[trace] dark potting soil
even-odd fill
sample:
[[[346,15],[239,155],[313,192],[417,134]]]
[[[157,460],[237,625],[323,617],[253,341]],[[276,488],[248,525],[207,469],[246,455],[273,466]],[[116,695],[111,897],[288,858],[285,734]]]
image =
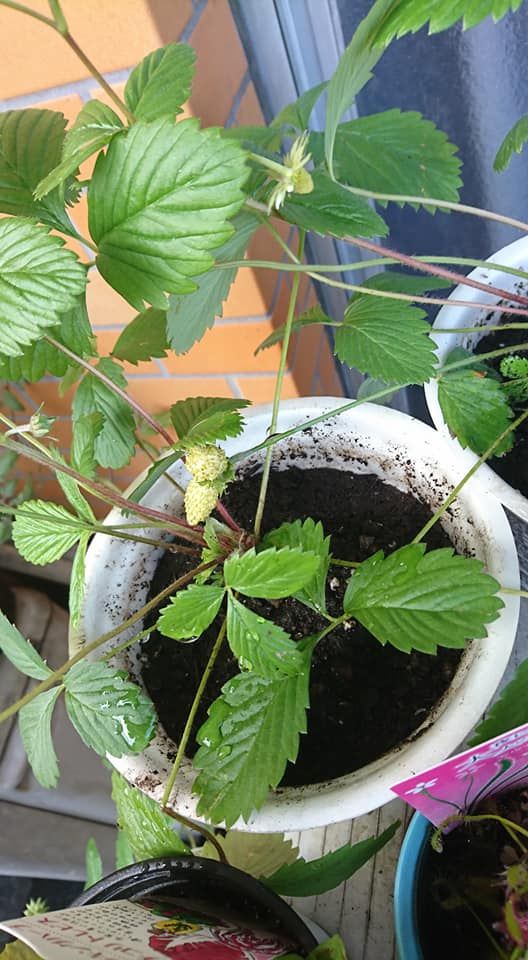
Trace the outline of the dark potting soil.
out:
[[[434,852],[429,843],[425,850],[418,877],[417,917],[420,942],[425,960],[444,960],[449,956],[471,960],[495,960],[499,954],[482,929],[481,922],[504,950],[508,945],[493,924],[500,924],[502,920],[505,892],[500,880],[506,866],[519,862],[519,848],[510,838],[502,825],[496,822],[485,821],[458,825],[443,839],[443,853]],[[526,791],[517,790],[487,801],[478,808],[478,813],[498,814],[528,828],[528,797]],[[504,955],[509,957],[512,947],[511,942]]]
[[[413,652],[409,656],[389,646],[384,647],[353,619],[319,642],[312,661],[307,735],[302,736],[297,763],[288,765],[282,785],[316,783],[348,773],[383,755],[416,730],[447,689],[459,663],[460,651],[441,649],[436,657]],[[340,559],[362,561],[381,548],[387,553],[411,541],[430,516],[430,511],[412,496],[401,492],[372,475],[357,476],[347,471],[322,468],[304,470],[295,468],[272,472],[262,530],[276,529],[282,522],[309,517],[322,521],[325,532],[331,535],[331,553]],[[143,645],[143,677],[166,731],[177,743],[221,620],[217,620],[196,643],[184,644],[153,633]],[[327,621],[294,599],[269,601],[244,599],[255,612],[277,623],[297,640],[321,630]],[[261,481],[259,474],[232,483],[223,499],[234,518],[245,528],[251,530]],[[207,686],[193,730],[193,738],[222,687],[239,669],[226,643]],[[159,564],[149,594],[153,596],[189,568],[189,558],[166,553]],[[347,568],[332,566],[327,585],[327,608],[332,615],[341,614],[343,597],[350,572]],[[429,548],[452,546],[447,534],[437,523],[426,537]],[[197,745],[192,738],[188,753],[193,756]]]
[[[523,495],[528,496],[528,420],[526,420],[515,430],[515,440],[513,448],[502,456],[492,458],[488,463],[496,473],[514,488],[519,490]],[[519,342],[519,330],[507,330],[493,332],[482,338],[476,346],[474,352],[480,354],[488,352],[505,347],[514,346]],[[502,356],[485,361],[487,364],[499,373]],[[508,314],[501,316],[501,323],[515,322],[519,318]],[[528,356],[528,351],[515,351],[518,356]]]

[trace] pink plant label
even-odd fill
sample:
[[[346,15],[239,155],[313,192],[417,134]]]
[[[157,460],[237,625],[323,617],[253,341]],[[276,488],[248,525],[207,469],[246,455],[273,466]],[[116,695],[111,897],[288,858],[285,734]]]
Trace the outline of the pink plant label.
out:
[[[392,791],[425,816],[433,825],[438,826],[450,816],[460,813],[471,813],[485,797],[528,785],[528,723],[467,750],[439,764],[417,774],[393,786]]]

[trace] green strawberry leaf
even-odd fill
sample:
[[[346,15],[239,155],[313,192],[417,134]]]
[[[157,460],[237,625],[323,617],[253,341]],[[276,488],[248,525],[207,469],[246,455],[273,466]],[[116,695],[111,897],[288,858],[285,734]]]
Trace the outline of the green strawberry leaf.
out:
[[[273,546],[278,548],[285,547],[300,547],[303,551],[312,552],[320,558],[320,564],[313,579],[303,588],[294,594],[296,599],[317,611],[326,611],[326,580],[330,563],[330,537],[325,537],[322,524],[307,518],[304,522],[300,520],[284,523],[278,528],[266,534],[261,543],[261,547]]]
[[[141,753],[153,737],[156,724],[156,714],[152,703],[136,684],[131,682],[124,671],[116,671],[104,662],[93,663],[81,662],[71,668],[64,678],[66,708],[71,721],[83,741],[99,755],[104,756],[108,753],[115,757]]]
[[[51,675],[51,671],[30,642],[24,638],[15,626],[11,624],[5,615],[0,610],[0,650],[9,661],[22,673],[36,680],[43,680]]]
[[[73,562],[70,576],[69,595],[70,629],[75,630],[78,628],[81,618],[85,589],[85,576],[86,554],[90,535],[85,532],[80,538]]]
[[[0,377],[10,381],[26,380],[30,382],[37,382],[47,375],[63,377],[73,362],[58,349],[43,339],[38,339],[32,343],[22,348],[22,353],[17,356],[0,357]],[[95,344],[86,308],[85,297],[83,296],[77,300],[74,306],[59,317],[59,325],[52,328],[47,331],[53,338],[83,358],[96,355]]]
[[[180,447],[187,447],[195,444],[210,443],[239,435],[243,428],[244,422],[238,410],[250,405],[250,401],[238,399],[195,397],[180,401],[172,405],[170,413],[172,423],[178,434],[178,442]]]
[[[325,81],[307,90],[295,101],[285,106],[274,119],[272,123],[272,127],[288,126],[293,126],[301,133],[308,129],[311,115],[316,104],[328,86],[328,82]]]
[[[95,458],[101,467],[119,469],[129,462],[135,451],[135,431],[136,427],[133,413],[128,403],[103,382],[91,374],[87,374],[78,387],[73,402],[72,408],[74,431],[78,420],[92,414],[100,414],[103,419],[102,425],[95,436],[93,449]],[[127,382],[120,366],[110,358],[102,358],[96,367],[122,389],[126,388]]]
[[[299,852],[290,839],[286,839],[283,834],[263,834],[247,833],[231,830],[221,840],[221,844],[230,866],[240,869],[257,879],[266,878],[277,872],[283,865],[295,862]],[[209,840],[200,849],[200,856],[219,861],[218,850]]]
[[[119,870],[134,863],[134,857],[130,843],[127,836],[123,830],[118,829],[117,832],[115,847],[115,860],[116,870]]]
[[[196,54],[191,47],[183,43],[171,43],[150,53],[136,66],[130,75],[125,87],[125,102],[132,113],[139,119],[147,121],[155,120],[168,115],[173,116],[182,112],[180,107],[189,97],[194,73]]]
[[[291,325],[292,332],[302,329],[306,326],[318,324],[336,326],[336,324],[324,311],[318,304],[295,319]],[[276,343],[281,342],[284,336],[286,328],[286,324],[282,324],[276,328],[260,343],[255,352],[256,355],[262,350],[269,348]]]
[[[153,485],[168,469],[168,468],[182,458],[182,450],[177,450],[172,453],[160,459],[150,467],[145,478],[128,494],[128,499],[136,503],[140,503],[143,498]]]
[[[428,0],[396,0],[389,8],[372,38],[373,46],[385,46],[393,40],[409,33],[415,33],[428,23],[430,34],[439,33],[462,19],[463,30],[477,25],[488,16],[492,16],[495,23],[511,11],[516,11],[521,6],[522,0],[474,0],[470,2],[453,3],[453,0],[435,0],[434,5]]]
[[[279,674],[295,676],[305,668],[305,658],[287,632],[275,624],[250,610],[230,593],[228,600],[227,623],[227,637],[231,649],[239,661],[241,669],[250,670],[262,677],[273,679]]]
[[[264,597],[268,599],[282,598],[292,595],[312,581],[320,566],[321,560],[317,554],[305,551],[299,547],[292,548],[284,547],[278,551],[273,547],[257,553],[252,549],[240,555],[232,554],[226,561],[224,565],[225,582],[228,587],[249,597]]]
[[[351,576],[344,598],[344,610],[355,618],[384,645],[388,643],[407,654],[414,649],[424,653],[435,654],[438,646],[462,649],[468,640],[487,637],[486,624],[496,620],[504,604],[496,595],[501,586],[490,575],[483,573],[483,564],[478,560],[455,555],[450,547],[427,552],[424,543],[413,543],[403,547],[386,557],[379,551],[360,565]]]
[[[223,316],[223,303],[228,294],[237,272],[237,267],[228,269],[213,269],[197,280],[197,289],[192,293],[180,296],[173,294],[169,297],[169,305],[167,313],[167,337],[173,350],[178,354],[184,354],[214,325],[215,319]],[[215,262],[220,263],[243,258],[249,242],[259,224],[253,215],[241,211],[231,222],[236,232],[216,251]]]
[[[394,0],[378,0],[371,7],[367,15],[359,24],[342,56],[334,73],[329,82],[326,112],[325,139],[324,143],[326,163],[332,177],[334,176],[333,163],[334,143],[339,122],[342,116],[352,105],[357,95],[372,76],[372,71],[384,51],[373,49],[373,39],[385,20],[393,5]]]
[[[86,878],[84,889],[85,891],[100,881],[104,875],[101,855],[96,842],[93,838],[90,838],[86,844],[85,853],[85,872]]]
[[[369,860],[379,852],[394,836],[401,823],[397,820],[381,834],[358,842],[352,845],[347,844],[317,859],[307,862],[302,857],[293,863],[281,866],[277,872],[264,879],[265,884],[282,896],[313,896],[323,894],[332,890],[348,879]]]
[[[232,825],[240,816],[247,820],[253,811],[259,809],[265,800],[269,789],[277,786],[282,778],[288,761],[294,762],[298,752],[300,734],[306,732],[306,710],[308,706],[309,658],[307,653],[305,672],[292,677],[273,679],[260,677],[250,671],[237,675],[224,685],[221,696],[210,706],[208,718],[199,731],[197,737],[200,747],[194,758],[194,765],[200,772],[194,783],[194,792],[199,795],[198,814],[206,816],[211,822]]]
[[[170,819],[152,799],[127,783],[118,773],[112,772],[112,797],[117,809],[117,822],[132,851],[135,860],[139,862],[147,859],[168,857],[191,853],[189,849],[180,838],[173,827]]]
[[[508,132],[502,142],[497,152],[494,162],[494,170],[498,172],[502,172],[509,166],[514,152],[520,154],[528,137],[528,115],[523,115]]]
[[[335,351],[339,359],[374,378],[380,379],[389,384],[399,382],[423,383],[432,376],[435,365],[435,346],[429,335],[430,328],[425,319],[424,311],[406,302],[357,293],[350,302],[345,312],[343,322],[335,332]]]
[[[23,558],[32,564],[41,565],[54,562],[59,559],[78,542],[84,534],[92,532],[92,524],[73,514],[61,505],[41,500],[28,500],[19,506],[13,526],[13,541],[16,548]]]
[[[380,113],[358,118],[337,127],[334,149],[334,170],[337,180],[350,186],[378,193],[401,194],[457,201],[459,197],[461,161],[455,156],[457,149],[435,125],[417,112],[402,112],[396,108]],[[310,139],[310,147],[316,161],[322,160],[324,153],[324,134],[313,134]],[[431,213],[435,208],[427,206]]]
[[[215,584],[207,585],[190,584],[186,589],[178,591],[168,606],[162,609],[156,626],[160,633],[167,637],[179,640],[193,640],[200,636],[214,620],[220,608],[224,594],[224,588]]]
[[[40,181],[59,163],[64,139],[66,120],[62,113],[48,110],[36,109],[10,110],[0,115],[0,212],[15,216],[32,218],[74,236],[75,231],[65,212],[64,198],[60,190],[55,189],[44,197],[35,198],[35,192]]]
[[[307,960],[347,960],[347,955],[345,945],[340,935],[336,934],[321,943],[318,943],[308,956]]]
[[[59,769],[51,732],[51,720],[55,704],[61,691],[61,687],[55,687],[40,694],[33,700],[20,709],[19,716],[19,729],[23,745],[31,768],[36,779],[43,788],[51,789],[56,786],[59,776]]]
[[[61,314],[74,307],[76,300],[84,291],[86,283],[86,271],[73,252],[64,248],[62,239],[48,234],[46,228],[22,219],[6,217],[0,220],[0,354],[16,357],[22,354],[25,346],[31,344],[59,322]]]
[[[344,187],[334,181],[323,170],[315,170],[312,174],[314,188],[312,192],[307,194],[289,193],[281,209],[282,216],[288,221],[307,230],[314,231],[322,235],[330,234],[336,237],[344,237],[357,235],[367,237],[384,236],[389,232],[386,224],[365,200],[356,196]]]
[[[38,184],[35,190],[35,198],[40,201],[65,180],[76,172],[82,163],[109,143],[116,134],[124,130],[123,124],[120,118],[110,107],[98,100],[93,100],[83,105],[74,123],[65,135],[60,161]]]
[[[152,358],[163,358],[167,356],[168,343],[167,338],[167,315],[165,311],[149,308],[143,312],[139,314],[124,328],[112,350],[112,355],[118,359],[136,364],[141,361],[146,361]]]
[[[503,390],[499,382],[477,369],[464,368],[448,373],[440,373],[438,381],[438,399],[445,421],[463,447],[470,447],[476,454],[483,454],[493,442],[508,426],[513,414]],[[511,449],[514,439],[512,432],[500,444],[494,455],[500,455]],[[451,355],[447,359],[447,363],[455,358]]]
[[[94,412],[79,416],[72,424],[72,442],[70,454],[72,466],[85,477],[93,478],[96,472],[95,443],[97,437],[102,429],[104,422],[103,414],[99,411]]]
[[[475,746],[528,722],[528,659],[519,665],[513,678],[502,691],[498,700],[490,707],[486,716],[477,727],[474,733],[468,740],[468,746]]]
[[[89,222],[90,233],[98,248],[97,263],[101,276],[140,312],[148,304],[163,310],[167,305],[166,293],[187,294],[197,289],[193,278],[213,267],[213,250],[228,240],[234,230],[228,221],[237,213],[244,201],[243,187],[247,174],[244,153],[236,144],[224,139],[213,129],[200,131],[196,119],[182,120],[176,124],[170,119],[161,119],[149,124],[138,120],[126,134],[113,139],[105,154],[100,154],[88,190]]]

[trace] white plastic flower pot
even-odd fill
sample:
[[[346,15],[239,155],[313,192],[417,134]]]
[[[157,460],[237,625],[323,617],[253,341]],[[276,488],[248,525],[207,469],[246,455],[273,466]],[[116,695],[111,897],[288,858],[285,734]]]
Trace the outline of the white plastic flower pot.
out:
[[[437,353],[440,361],[444,363],[450,352],[459,346],[471,351],[485,334],[487,326],[500,324],[501,314],[494,312],[492,308],[500,302],[500,298],[471,287],[459,285],[448,298],[472,304],[477,302],[485,304],[481,312],[470,306],[442,306],[433,325],[432,336],[438,347]],[[478,475],[483,489],[497,497],[501,503],[524,521],[528,521],[528,498],[501,478],[490,466],[484,464],[479,468]],[[438,386],[436,381],[430,381],[425,386],[425,395],[430,414],[436,428],[457,449],[460,462],[467,470],[478,458],[471,450],[462,448],[456,439],[452,438],[448,427],[445,422],[438,398]],[[483,267],[476,269],[469,274],[470,278],[511,292],[524,292],[527,284],[514,275]],[[524,237],[491,255],[490,261],[503,265],[528,271],[528,237]],[[480,327],[482,332],[460,333],[459,330],[469,327]],[[435,328],[453,330],[450,334],[434,334]]]
[[[519,610],[518,597],[505,595],[505,605],[498,619],[488,627],[488,638],[470,643],[447,692],[412,737],[371,764],[344,777],[311,786],[276,789],[248,824],[237,822],[237,829],[266,833],[312,828],[365,814],[392,799],[391,785],[448,756],[471,730],[491,700],[506,667],[514,642]],[[465,472],[457,450],[426,425],[401,413],[372,404],[366,404],[279,442],[274,448],[274,466],[281,470],[293,465],[303,468],[332,467],[360,474],[373,473],[401,490],[410,492],[435,510]],[[90,641],[119,624],[144,604],[161,551],[97,534],[88,553],[84,624],[85,640]],[[518,589],[519,573],[513,537],[499,502],[470,481],[442,522],[459,552],[479,557],[502,585]],[[176,748],[159,726],[156,737],[142,755],[110,760],[128,780],[159,802]],[[343,398],[294,399],[283,404],[278,429],[282,432],[340,406]],[[271,410],[267,405],[250,411],[243,436],[224,444],[229,456],[250,448],[265,438]],[[191,791],[195,774],[190,761],[183,762],[171,801],[173,808],[188,817],[196,818],[196,799]],[[160,478],[143,501],[150,506],[178,514],[181,510],[181,494],[168,480]],[[133,646],[114,660],[141,681],[137,657]],[[188,475],[180,462],[170,469],[174,477],[185,484]],[[107,522],[116,522],[120,515],[112,511]],[[251,464],[263,458],[260,452],[249,459]]]

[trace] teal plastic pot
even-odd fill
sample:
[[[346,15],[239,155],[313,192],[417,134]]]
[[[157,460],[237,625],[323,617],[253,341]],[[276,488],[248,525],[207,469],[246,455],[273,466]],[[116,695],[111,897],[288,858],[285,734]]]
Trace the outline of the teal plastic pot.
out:
[[[419,936],[418,921],[418,893],[421,868],[431,831],[431,823],[420,814],[416,813],[412,819],[403,842],[398,862],[395,880],[394,903],[395,933],[399,960],[424,960]]]

